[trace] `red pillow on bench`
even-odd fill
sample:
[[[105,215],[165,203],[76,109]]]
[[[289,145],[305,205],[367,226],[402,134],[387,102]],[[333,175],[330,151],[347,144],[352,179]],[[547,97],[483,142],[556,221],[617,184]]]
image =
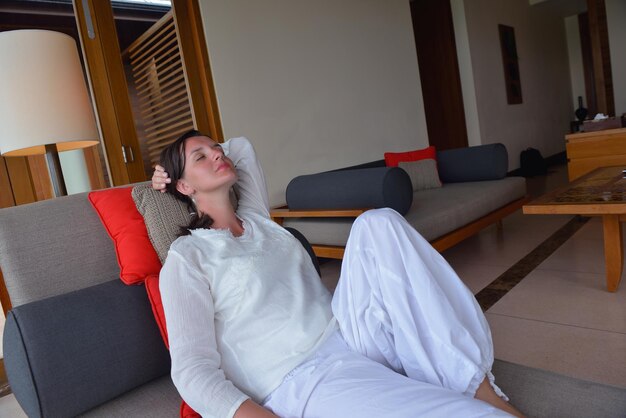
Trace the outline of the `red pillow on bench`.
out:
[[[385,163],[387,167],[397,167],[400,162],[407,162],[418,161],[424,159],[431,159],[436,160],[436,150],[434,146],[430,146],[423,149],[405,152],[396,153],[394,152],[388,152],[384,153]]]
[[[151,244],[143,218],[137,209],[131,195],[132,187],[123,188],[112,188],[90,192],[88,198],[102,222],[108,234],[114,242],[116,255],[120,269],[120,279],[127,285],[141,284],[149,274],[158,274],[161,268],[161,263],[156,252]]]

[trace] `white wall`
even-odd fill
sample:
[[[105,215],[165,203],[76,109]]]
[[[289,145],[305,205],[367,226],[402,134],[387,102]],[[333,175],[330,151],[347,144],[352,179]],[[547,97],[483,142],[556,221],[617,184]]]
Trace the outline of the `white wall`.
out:
[[[569,132],[569,122],[573,117],[568,55],[563,18],[545,13],[539,13],[529,5],[528,0],[465,0],[465,12],[482,143],[502,142],[507,146],[509,157],[509,170],[519,168],[519,152],[528,147],[534,147],[540,150],[544,156],[550,156],[565,150],[564,135]],[[514,27],[518,54],[523,100],[522,104],[508,106],[507,102],[499,40],[498,23]]]
[[[583,98],[583,106],[587,108],[585,87],[584,70],[579,29],[578,19],[578,15],[565,17],[565,23],[569,62],[572,96],[572,113],[579,107],[578,100],[579,96]]]
[[[474,80],[465,12],[464,4],[464,0],[450,0],[455,38],[462,93],[468,140],[468,145],[473,146],[482,144],[481,136]]]
[[[626,54],[625,50],[626,46],[626,0],[605,0],[610,51],[612,78],[614,90],[615,112],[618,116],[626,112]]]
[[[59,158],[67,192],[68,195],[89,191],[91,191],[91,186],[89,180],[89,176],[85,159],[84,153],[82,149],[67,151],[59,153]]]
[[[428,146],[427,132],[408,0],[316,0],[267,0],[256,2],[240,0],[201,0],[200,5],[219,107],[226,137],[248,136],[254,144],[267,177],[271,204],[284,203],[284,191],[289,181],[298,175],[381,159],[385,151],[402,151]]]

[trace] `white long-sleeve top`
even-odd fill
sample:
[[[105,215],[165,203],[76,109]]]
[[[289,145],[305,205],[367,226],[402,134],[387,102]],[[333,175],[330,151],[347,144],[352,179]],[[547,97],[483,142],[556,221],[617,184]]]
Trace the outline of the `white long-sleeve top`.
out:
[[[238,173],[239,205],[237,213],[243,223],[244,233],[239,237],[233,236],[229,230],[196,229],[188,236],[178,238],[172,245],[160,275],[160,288],[167,325],[172,363],[172,379],[183,399],[202,416],[231,417],[243,402],[250,397],[259,403],[281,383],[286,374],[308,357],[336,328],[330,305],[331,296],[321,282],[307,252],[290,233],[270,220],[268,200],[264,177],[250,142],[244,138],[234,138],[223,144],[225,152],[234,162]]]

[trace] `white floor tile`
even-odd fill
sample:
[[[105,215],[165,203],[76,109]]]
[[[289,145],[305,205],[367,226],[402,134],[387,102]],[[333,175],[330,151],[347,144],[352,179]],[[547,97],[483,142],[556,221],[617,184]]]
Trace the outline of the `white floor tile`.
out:
[[[508,268],[504,266],[495,266],[479,264],[473,264],[454,262],[451,265],[460,278],[471,291],[475,294],[477,293],[501,275]]]
[[[487,318],[492,330],[496,358],[577,378],[626,388],[626,334],[616,333],[555,324],[488,313]]]
[[[555,270],[574,272],[578,272],[604,274],[605,270],[604,249],[603,242],[599,240],[589,239],[584,239],[574,236],[560,247],[539,266],[538,269]]]
[[[557,324],[622,333],[626,335],[626,286],[621,286],[616,293],[607,292],[605,285],[605,278],[603,274],[598,274],[542,270],[535,270],[494,305],[488,312],[513,317],[547,322]]]

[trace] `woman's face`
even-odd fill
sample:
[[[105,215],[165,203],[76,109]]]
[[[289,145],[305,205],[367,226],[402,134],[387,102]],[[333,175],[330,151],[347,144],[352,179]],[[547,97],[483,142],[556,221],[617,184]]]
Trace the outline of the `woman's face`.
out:
[[[185,142],[185,166],[181,180],[192,189],[191,193],[200,192],[210,192],[224,187],[229,189],[237,180],[237,173],[231,160],[225,156],[222,148],[219,144],[207,137],[199,136],[188,138]],[[183,191],[179,189],[182,193],[187,194]]]

